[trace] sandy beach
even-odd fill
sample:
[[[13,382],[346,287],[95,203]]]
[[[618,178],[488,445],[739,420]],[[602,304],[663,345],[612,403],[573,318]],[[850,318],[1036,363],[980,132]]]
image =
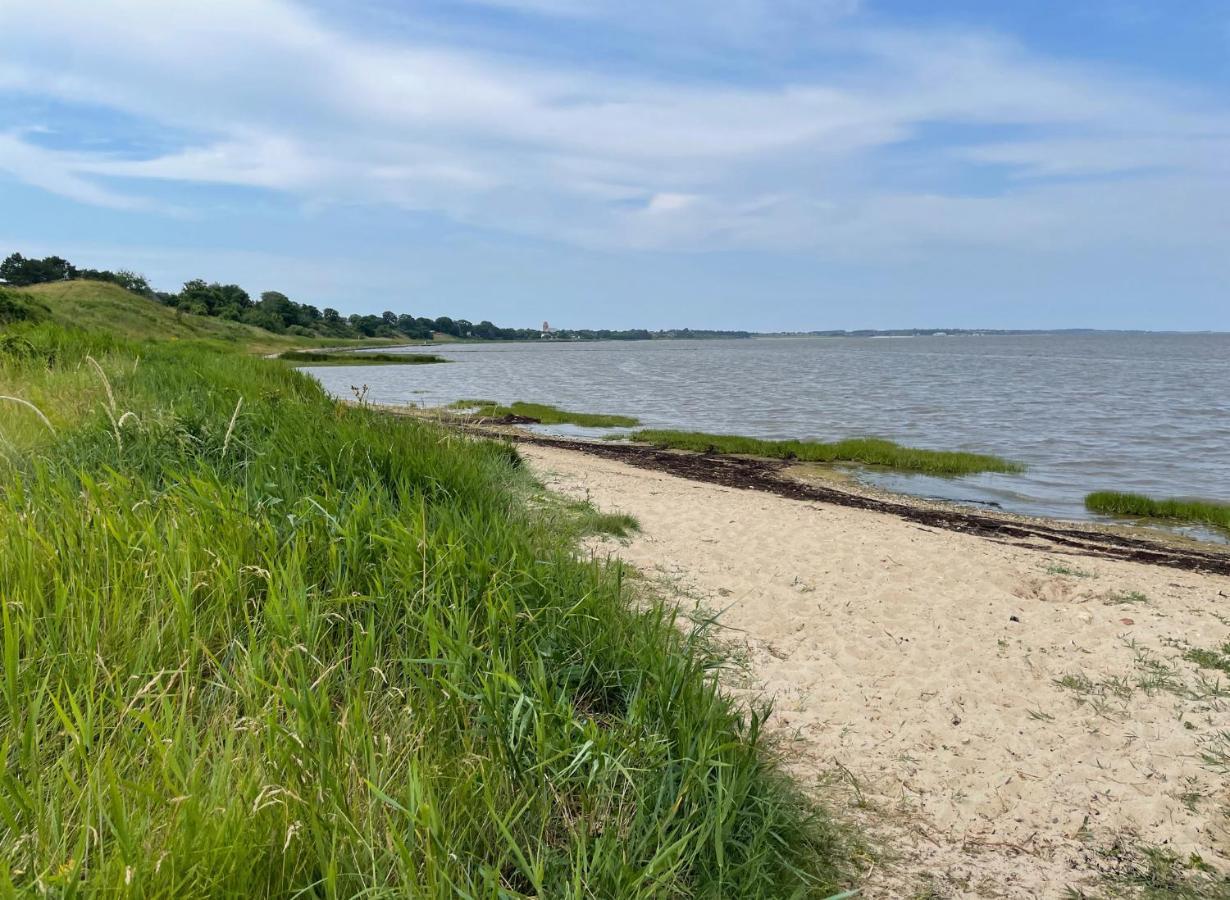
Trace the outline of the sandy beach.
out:
[[[630,539],[593,542],[592,552],[617,555],[636,567],[647,584],[692,609],[719,614],[724,636],[747,667],[730,689],[774,698],[774,728],[790,766],[839,815],[859,823],[878,849],[861,886],[865,897],[1057,897],[1129,882],[1148,870],[1147,851],[1154,847],[1221,872],[1230,868],[1230,689],[1225,674],[1184,657],[1230,643],[1230,577],[1080,555],[1060,547],[1029,547],[922,525],[891,515],[710,484],[556,448],[527,445],[521,451],[549,489],[636,516],[642,530]]]

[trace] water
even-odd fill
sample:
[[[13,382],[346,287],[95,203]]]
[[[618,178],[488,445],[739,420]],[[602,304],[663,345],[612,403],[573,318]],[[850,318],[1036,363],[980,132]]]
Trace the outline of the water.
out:
[[[1081,501],[1090,490],[1109,489],[1230,501],[1230,335],[1095,334],[1091,335],[959,336],[898,339],[807,338],[695,341],[443,345],[430,350],[456,361],[448,365],[309,369],[332,393],[349,397],[351,384],[368,384],[372,402],[434,406],[465,397],[546,402],[583,411],[633,414],[647,426],[745,434],[761,437],[833,439],[872,434],[920,447],[995,453],[1027,464],[1023,475],[983,475],[950,479],[882,473],[862,475],[877,484],[917,495],[998,504],[1009,511],[1074,519],[1089,518]]]

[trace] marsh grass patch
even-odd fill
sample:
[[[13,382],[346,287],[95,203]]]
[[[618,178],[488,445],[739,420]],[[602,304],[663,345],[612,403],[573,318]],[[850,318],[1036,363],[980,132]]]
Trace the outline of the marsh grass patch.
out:
[[[509,417],[529,419],[542,424],[571,424],[585,427],[606,428],[629,428],[639,424],[639,420],[631,416],[599,413],[590,413],[566,410],[547,404],[517,401],[509,405],[503,405],[491,400],[479,399],[462,399],[449,404],[448,408],[482,419],[499,419]]]
[[[1100,491],[1088,494],[1085,498],[1085,505],[1090,511],[1112,516],[1182,522],[1214,526],[1221,529],[1230,530],[1230,504],[1204,500],[1175,498],[1159,499],[1140,494],[1109,491]]]
[[[743,436],[643,428],[628,435],[629,439],[658,447],[714,454],[730,454],[818,463],[848,462],[944,476],[954,476],[988,472],[1017,473],[1025,470],[1021,465],[993,455],[956,451],[939,451],[907,447],[885,439],[867,437],[828,442],[793,440],[767,440]]]

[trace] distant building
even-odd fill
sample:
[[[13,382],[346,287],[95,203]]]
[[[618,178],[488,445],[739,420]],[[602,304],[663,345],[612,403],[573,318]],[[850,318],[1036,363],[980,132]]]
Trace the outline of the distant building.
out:
[[[541,337],[548,338],[552,336],[552,330],[550,325],[548,321],[544,319],[542,326]]]

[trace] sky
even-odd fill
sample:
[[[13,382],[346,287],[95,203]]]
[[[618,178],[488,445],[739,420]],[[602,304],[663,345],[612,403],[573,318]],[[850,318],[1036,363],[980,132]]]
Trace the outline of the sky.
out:
[[[81,266],[134,269],[166,291],[199,276],[341,310],[488,319],[504,326],[738,328],[758,331],[908,327],[1230,329],[1230,0],[210,0],[0,0],[0,254],[62,255]]]

